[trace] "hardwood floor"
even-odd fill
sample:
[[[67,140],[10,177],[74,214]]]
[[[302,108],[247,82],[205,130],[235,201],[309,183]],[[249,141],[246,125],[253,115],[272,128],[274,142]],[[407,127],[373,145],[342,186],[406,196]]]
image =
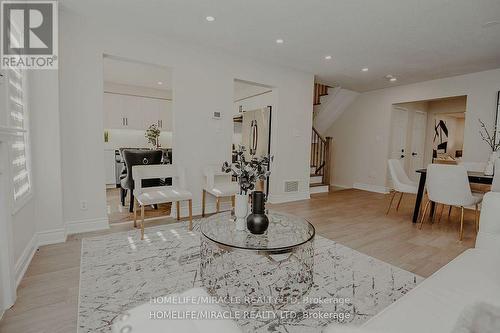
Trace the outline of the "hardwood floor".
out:
[[[313,195],[311,200],[275,205],[270,208],[299,215],[309,220],[316,228],[317,234],[333,240],[374,257],[425,277],[430,275],[465,250],[473,246],[475,241],[473,212],[467,212],[465,234],[463,242],[458,242],[458,209],[454,210],[449,221],[446,209],[439,223],[430,224],[428,221],[420,231],[411,221],[414,197],[405,196],[398,212],[392,209],[387,217],[385,214],[390,196],[356,190],[343,190],[329,193]],[[16,304],[6,312],[0,324],[0,333],[76,333],[79,280],[81,238],[127,230],[131,229],[131,224],[114,224],[109,230],[70,236],[66,243],[44,246],[36,253],[18,289],[18,299]],[[160,224],[175,223],[174,219],[166,218],[149,222],[146,227]]]

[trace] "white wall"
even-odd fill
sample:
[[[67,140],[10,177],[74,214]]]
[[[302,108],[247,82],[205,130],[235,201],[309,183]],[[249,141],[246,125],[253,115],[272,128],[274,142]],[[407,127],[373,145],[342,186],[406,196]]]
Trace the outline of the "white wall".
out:
[[[58,71],[32,71],[30,86],[30,118],[32,133],[31,139],[32,147],[32,159],[35,200],[36,228],[38,235],[38,245],[44,245],[64,241],[66,236],[63,217],[62,196],[61,151],[61,141],[58,97],[59,89]]]
[[[386,167],[389,144],[391,108],[393,104],[414,101],[426,100],[446,97],[467,95],[467,116],[465,121],[464,138],[464,161],[486,161],[489,155],[489,147],[482,142],[478,132],[480,127],[477,119],[480,118],[488,124],[493,124],[495,117],[495,111],[497,92],[500,88],[500,69],[482,72],[384,89],[369,92],[361,94],[340,117],[327,132],[334,140],[332,176],[332,183],[350,188],[355,184],[365,184],[370,188],[379,189],[384,188],[387,182]]]
[[[102,109],[102,57],[103,53],[170,67],[173,71],[173,133],[174,162],[183,164],[187,167],[188,186],[194,195],[194,213],[199,213],[201,204],[201,172],[203,165],[230,159],[230,146],[232,137],[233,79],[238,78],[254,82],[260,82],[276,87],[276,111],[273,123],[274,173],[271,185],[271,200],[279,201],[310,197],[308,187],[309,141],[312,119],[312,97],[313,75],[231,56],[225,53],[153,38],[147,35],[138,35],[133,31],[116,30],[112,27],[101,27],[69,12],[62,12],[60,23],[60,111],[61,115],[63,194],[64,219],[68,224],[68,230],[72,232],[105,227],[107,223],[105,200],[102,134],[103,130]],[[299,180],[301,186],[299,194],[284,194],[284,180]],[[223,120],[211,120],[212,111],[224,111]],[[88,210],[80,210],[80,200],[88,201]]]
[[[113,82],[109,82],[105,81],[103,85],[104,89],[104,92],[110,92],[117,93],[134,95],[146,97],[163,98],[168,99],[172,99],[172,91],[163,89],[153,89],[155,88],[137,86],[122,84]]]

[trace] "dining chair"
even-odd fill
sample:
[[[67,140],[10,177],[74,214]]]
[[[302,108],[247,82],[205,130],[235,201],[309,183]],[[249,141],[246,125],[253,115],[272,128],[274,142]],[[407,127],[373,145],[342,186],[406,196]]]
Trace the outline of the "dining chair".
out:
[[[466,167],[459,165],[452,165],[430,164],[427,169],[427,180],[426,184],[428,199],[423,212],[419,229],[422,229],[425,219],[426,213],[431,202],[438,204],[442,204],[461,208],[461,214],[459,238],[461,241],[463,238],[464,209],[475,209],[475,225],[477,233],[479,225],[478,217],[479,205],[482,201],[482,197],[478,195],[473,195],[469,182]]]
[[[135,185],[134,191],[134,226],[137,226],[137,208],[140,207],[141,211],[141,239],[144,239],[144,210],[145,206],[174,202],[176,202],[177,220],[180,220],[180,201],[188,201],[189,215],[189,230],[192,230],[192,194],[186,188],[184,169],[177,165],[170,164],[164,165],[137,165],[132,167],[132,173]],[[151,187],[143,187],[143,180],[154,179],[160,178],[172,178],[172,185],[167,185]]]
[[[163,152],[160,150],[149,150],[129,149],[125,149],[121,152],[123,157],[127,171],[126,175],[121,181],[121,187],[122,191],[130,190],[130,198],[129,213],[133,212],[134,198],[134,189],[135,183],[132,174],[132,168],[137,165],[147,165],[160,164],[162,160]],[[158,186],[160,183],[160,179],[148,179],[143,182],[142,186],[145,187]],[[122,200],[124,201],[123,195],[127,196],[125,191],[125,194],[122,194]]]
[[[401,193],[396,209],[398,212],[400,205],[401,201],[403,197],[404,193],[411,194],[416,194],[418,190],[417,183],[410,180],[410,179],[404,170],[401,164],[401,161],[397,159],[388,159],[388,165],[389,169],[391,178],[393,183],[393,188],[394,190],[388,207],[386,212],[386,216],[388,214],[392,205],[394,199],[397,193]]]
[[[491,189],[492,192],[500,192],[500,158],[499,158],[497,159],[496,159],[494,167],[494,175],[492,184]]]
[[[226,197],[231,197],[232,206],[234,209],[235,200],[235,196],[238,192],[239,188],[238,183],[232,181],[232,175],[222,171],[222,162],[219,164],[207,165],[203,170],[204,181],[202,195],[202,216],[205,217],[206,201],[206,194],[208,193],[216,198],[216,212],[220,212],[220,199]]]

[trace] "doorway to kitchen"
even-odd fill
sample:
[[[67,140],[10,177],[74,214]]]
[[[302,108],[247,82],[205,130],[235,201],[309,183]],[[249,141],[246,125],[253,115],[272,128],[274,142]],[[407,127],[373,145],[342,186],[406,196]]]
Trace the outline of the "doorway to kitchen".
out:
[[[245,147],[245,159],[250,160],[254,158],[262,157],[271,155],[272,123],[272,116],[275,99],[273,88],[267,85],[236,79],[234,79],[234,88],[233,121],[234,126],[232,143],[233,163],[236,156],[236,152],[239,146]],[[265,181],[259,181],[256,185],[256,190],[262,191],[269,195],[270,177]]]
[[[110,223],[128,222],[133,220],[132,195],[133,181],[126,163],[127,151],[133,151],[144,155],[149,164],[172,164],[172,102],[173,98],[172,79],[172,68],[165,67],[109,55],[103,55],[103,115],[104,131],[105,179],[108,218]],[[171,203],[146,207],[145,214],[146,219],[165,217],[170,215]],[[130,166],[136,162],[130,161]]]
[[[400,103],[392,105],[391,128],[389,154],[389,159],[399,159],[410,179],[417,182],[418,178],[416,170],[424,168],[430,163],[453,164],[460,164],[463,153],[463,142],[467,96],[457,96],[437,99]]]

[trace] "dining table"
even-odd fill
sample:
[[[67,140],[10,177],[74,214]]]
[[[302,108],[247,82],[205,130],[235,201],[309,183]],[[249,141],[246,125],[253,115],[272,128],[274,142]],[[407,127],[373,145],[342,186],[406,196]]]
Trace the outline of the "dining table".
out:
[[[427,169],[419,169],[415,171],[420,175],[416,200],[414,210],[412,221],[414,223],[416,223],[418,219],[421,204],[424,193],[426,181],[427,173]],[[491,185],[493,181],[493,175],[485,175],[484,172],[468,171],[468,178],[470,183],[474,183]],[[433,215],[435,207],[435,203],[433,202],[431,203],[430,212],[431,216]]]

